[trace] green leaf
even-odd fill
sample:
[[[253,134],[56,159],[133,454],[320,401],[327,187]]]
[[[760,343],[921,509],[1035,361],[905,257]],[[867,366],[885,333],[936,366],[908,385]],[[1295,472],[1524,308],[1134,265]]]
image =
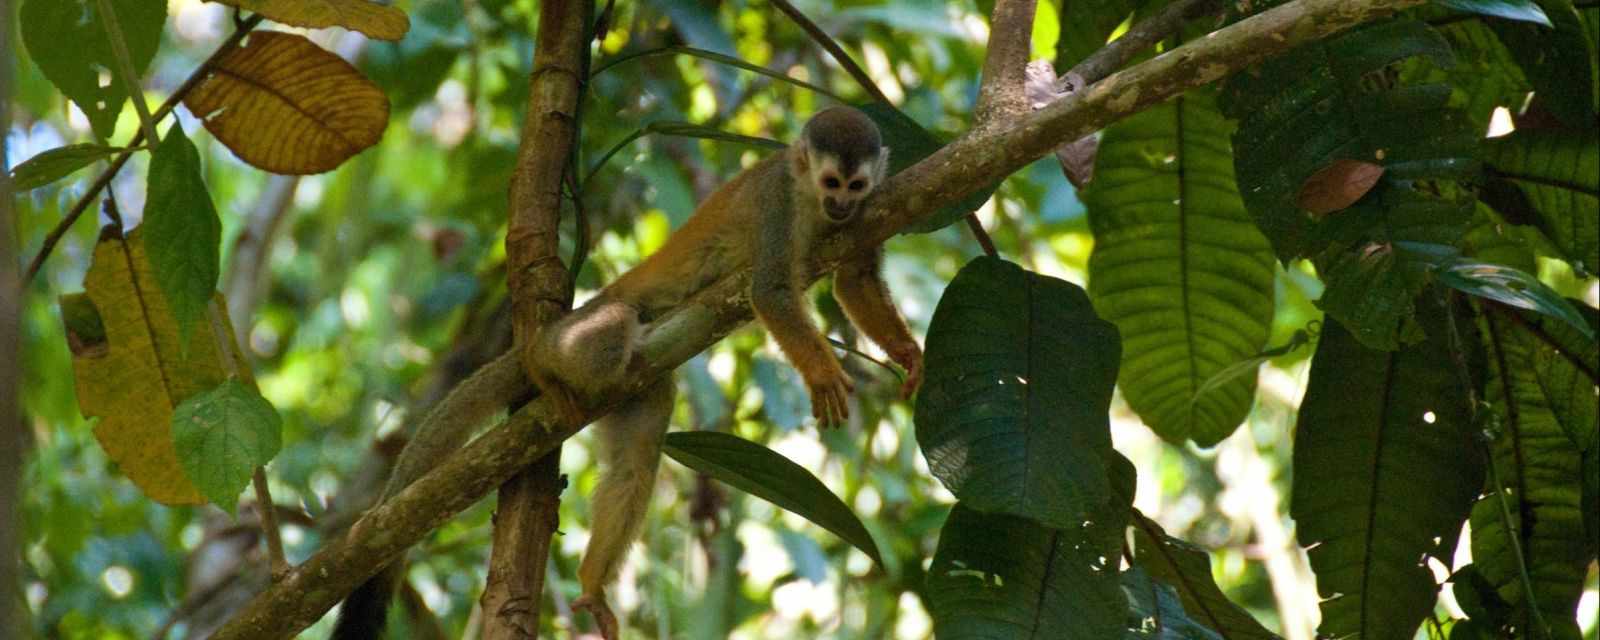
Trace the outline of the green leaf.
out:
[[[88,118],[97,136],[108,139],[114,135],[117,118],[128,95],[126,86],[113,71],[119,67],[95,0],[25,0],[20,10],[21,35],[30,55],[48,79],[81,109]],[[147,0],[109,0],[126,42],[135,74],[142,76],[157,52],[166,18],[167,3]]]
[[[1443,69],[1431,64],[1407,64],[1402,67],[1401,81],[1406,84],[1442,82],[1454,87],[1452,102],[1468,115],[1476,132],[1488,132],[1495,108],[1504,107],[1514,112],[1524,103],[1532,87],[1511,54],[1485,20],[1450,20],[1451,13],[1443,9],[1431,10],[1419,8],[1417,17],[1439,25],[1434,28],[1443,35],[1453,50],[1456,64]]]
[[[250,480],[253,470],[269,463],[281,447],[281,419],[270,403],[254,389],[233,378],[210,390],[187,398],[177,406],[172,415],[173,435],[180,462],[186,475],[208,500],[232,514],[239,494]]]
[[[1513,607],[1510,623],[1523,630],[1537,629],[1540,617],[1557,640],[1578,639],[1575,612],[1588,562],[1588,544],[1582,510],[1582,452],[1564,431],[1534,373],[1540,341],[1526,324],[1517,322],[1512,311],[1488,305],[1480,319],[1480,332],[1488,354],[1489,374],[1484,399],[1493,408],[1491,431],[1496,437],[1489,445],[1496,482],[1490,484],[1488,493],[1472,509],[1472,553],[1475,564],[1502,599]],[[1535,615],[1526,595],[1522,574],[1525,567],[1539,615]],[[1542,631],[1528,631],[1527,637],[1544,637]]]
[[[924,159],[943,147],[945,143],[902,112],[890,105],[873,102],[855,106],[871,118],[879,127],[885,146],[890,149],[888,174],[892,176]],[[996,183],[942,208],[906,229],[910,233],[932,233],[962,219],[974,211],[990,198],[1000,185]]]
[[[668,433],[663,450],[679,463],[744,491],[800,516],[835,534],[881,565],[882,559],[873,539],[853,512],[819,480],[805,469],[770,449],[729,434],[705,431]]]
[[[1163,585],[1173,589],[1188,617],[1219,633],[1228,640],[1281,640],[1265,628],[1247,612],[1228,599],[1214,580],[1209,555],[1205,550],[1183,540],[1169,536],[1159,525],[1138,512],[1132,514],[1134,565]]]
[[[1101,138],[1095,176],[1083,195],[1095,241],[1089,264],[1089,291],[1097,310],[1129,338],[1124,346],[1119,383],[1130,406],[1151,429],[1174,443],[1191,438],[1202,446],[1212,446],[1233,432],[1253,405],[1256,377],[1243,374],[1207,387],[1206,383],[1230,367],[1259,353],[1267,341],[1274,309],[1274,255],[1265,237],[1257,230],[1236,191],[1230,147],[1231,125],[1216,111],[1209,94],[1193,93],[1142,112],[1107,129]]]
[[[1538,24],[1548,27],[1552,25],[1544,10],[1531,0],[1435,0],[1436,4],[1460,11]]]
[[[1463,256],[1453,247],[1421,243],[1399,242],[1396,246],[1397,252],[1414,262],[1428,265],[1433,275],[1440,283],[1465,293],[1546,315],[1562,321],[1592,339],[1595,332],[1566,299],[1532,275],[1515,268],[1476,261]]]
[[[916,435],[933,474],[971,510],[1018,515],[1064,529],[1103,519],[1113,499],[1109,475],[1112,456],[1108,412],[1121,349],[1116,327],[1096,316],[1084,291],[1069,282],[1030,273],[999,259],[979,257],[963,268],[946,290],[934,313],[926,340],[925,377],[915,408]]]
[[[1328,248],[1318,227],[1337,223],[1350,212],[1314,218],[1298,208],[1297,197],[1306,180],[1338,159],[1379,163],[1386,169],[1383,181],[1356,205],[1380,202],[1414,207],[1415,202],[1384,200],[1383,191],[1412,189],[1411,181],[1471,178],[1477,169],[1475,155],[1479,134],[1463,114],[1449,106],[1450,88],[1444,85],[1401,86],[1383,77],[1387,66],[1423,55],[1444,68],[1453,62],[1450,47],[1438,33],[1419,21],[1391,20],[1370,24],[1333,38],[1305,45],[1269,60],[1256,72],[1233,75],[1224,87],[1223,113],[1240,121],[1234,140],[1234,158],[1239,190],[1247,207],[1281,259],[1315,256]]]
[[[1593,560],[1600,552],[1600,446],[1590,448],[1584,455],[1582,462],[1582,500],[1583,510],[1582,514],[1586,532],[1585,538],[1588,542],[1588,556]]]
[[[18,194],[50,184],[98,161],[125,149],[95,144],[74,144],[48,150],[38,154],[18,165],[11,170],[12,185]]]
[[[1426,555],[1450,563],[1460,527],[1483,480],[1481,459],[1472,448],[1471,415],[1462,374],[1453,363],[1444,309],[1427,303],[1419,314],[1427,340],[1393,352],[1366,349],[1335,319],[1325,321],[1296,428],[1290,513],[1297,523],[1298,542],[1306,548],[1323,598],[1319,636],[1409,639],[1433,606],[1437,587],[1423,560]]]
[[[1600,273],[1600,134],[1591,128],[1585,131],[1522,130],[1485,142],[1485,159],[1490,180],[1481,197],[1511,223],[1536,227],[1580,272]]]
[[[1539,0],[1539,4],[1554,26],[1554,30],[1525,22],[1491,21],[1490,26],[1505,44],[1533,85],[1538,101],[1550,110],[1566,127],[1579,132],[1593,132],[1597,116],[1597,92],[1596,71],[1591,48],[1595,43],[1590,42],[1583,23],[1570,0]]]
[[[156,278],[177,320],[180,335],[186,338],[196,322],[204,315],[206,304],[214,294],[219,274],[221,224],[202,177],[198,152],[183,132],[180,124],[174,122],[154,151],[150,162],[143,222],[145,244]]]
[[[1104,46],[1110,36],[1137,9],[1138,3],[1131,0],[1080,0],[1067,6],[1067,17],[1060,21],[1061,31],[1057,44],[1057,58],[1054,63],[1060,69],[1070,69]]]
[[[1225,640],[1223,636],[1207,628],[1190,616],[1178,594],[1173,587],[1153,579],[1140,567],[1135,566],[1121,574],[1120,579],[1124,592],[1128,595],[1130,616],[1128,624],[1129,632],[1123,637],[1127,640]]]
[[[1001,514],[986,514],[960,503],[953,508],[941,534],[924,591],[934,623],[935,636],[941,640],[1010,639],[1102,640],[1121,636],[1126,628],[1128,602],[1118,580],[1118,558],[1123,522],[1096,522],[1088,526],[1053,529],[1024,518]]]

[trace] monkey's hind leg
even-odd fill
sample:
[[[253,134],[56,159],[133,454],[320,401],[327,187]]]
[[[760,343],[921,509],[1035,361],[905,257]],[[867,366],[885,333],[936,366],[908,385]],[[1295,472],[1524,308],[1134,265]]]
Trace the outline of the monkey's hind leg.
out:
[[[562,420],[569,423],[576,423],[582,419],[578,393],[593,395],[622,380],[640,331],[637,311],[627,303],[600,296],[546,327],[533,341],[525,353],[524,366],[532,383],[539,388],[541,395],[549,396]]]
[[[594,425],[599,444],[599,459],[602,466],[600,479],[591,497],[592,511],[591,536],[579,569],[579,579],[583,594],[574,603],[574,608],[588,610],[594,615],[605,640],[617,640],[618,625],[605,600],[605,587],[614,581],[631,545],[641,530],[655,482],[663,439],[671,418],[675,388],[673,379],[668,375],[657,381]]]

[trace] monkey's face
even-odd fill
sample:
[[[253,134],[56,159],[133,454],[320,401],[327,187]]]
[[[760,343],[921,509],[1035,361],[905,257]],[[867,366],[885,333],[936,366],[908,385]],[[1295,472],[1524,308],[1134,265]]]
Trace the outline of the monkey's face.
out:
[[[809,164],[812,169],[809,176],[815,193],[819,200],[819,208],[828,221],[836,224],[846,222],[853,218],[859,210],[862,202],[869,196],[883,178],[887,163],[888,148],[880,147],[877,153],[866,157],[847,158],[833,153],[820,152],[813,147]]]

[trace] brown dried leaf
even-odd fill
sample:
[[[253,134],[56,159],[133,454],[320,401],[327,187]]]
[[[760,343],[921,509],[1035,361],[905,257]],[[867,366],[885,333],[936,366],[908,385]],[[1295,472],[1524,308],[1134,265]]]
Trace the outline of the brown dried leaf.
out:
[[[1378,164],[1348,159],[1340,159],[1334,161],[1308,178],[1302,185],[1297,197],[1298,206],[1316,216],[1323,216],[1349,207],[1371,190],[1385,172],[1385,168]]]
[[[185,99],[185,105],[205,123],[206,128],[241,159],[256,167],[276,173],[301,175],[325,172],[380,141],[389,116],[389,101],[382,91],[345,60],[298,35],[279,32],[262,32],[251,35],[246,44],[218,61],[207,76]]]
[[[280,23],[297,27],[320,28],[336,26],[358,31],[374,38],[393,41],[400,40],[409,29],[409,17],[400,9],[363,0],[211,0],[259,14]]]

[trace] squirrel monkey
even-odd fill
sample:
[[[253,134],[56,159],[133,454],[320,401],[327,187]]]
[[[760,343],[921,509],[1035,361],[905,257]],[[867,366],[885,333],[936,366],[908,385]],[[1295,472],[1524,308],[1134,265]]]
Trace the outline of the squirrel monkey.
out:
[[[886,175],[888,154],[876,125],[860,111],[843,106],[820,111],[805,125],[798,140],[786,150],[747,169],[712,193],[660,250],[610,284],[587,304],[548,326],[526,346],[522,360],[533,382],[573,421],[579,419],[575,393],[596,394],[621,380],[640,334],[640,325],[739,267],[751,263],[754,273],[750,297],[754,311],[805,380],[819,424],[836,425],[848,418],[847,399],[854,385],[809,317],[801,279],[815,237],[852,220]],[[594,425],[599,439],[602,474],[591,501],[594,506],[592,535],[578,572],[583,594],[573,605],[593,612],[607,640],[617,638],[617,624],[605,601],[604,588],[613,581],[642,524],[655,481],[662,442],[673,407],[674,382],[664,377]],[[852,322],[908,372],[902,393],[908,397],[922,379],[922,352],[892,302],[880,274],[881,248],[844,262],[835,272],[834,294]]]

